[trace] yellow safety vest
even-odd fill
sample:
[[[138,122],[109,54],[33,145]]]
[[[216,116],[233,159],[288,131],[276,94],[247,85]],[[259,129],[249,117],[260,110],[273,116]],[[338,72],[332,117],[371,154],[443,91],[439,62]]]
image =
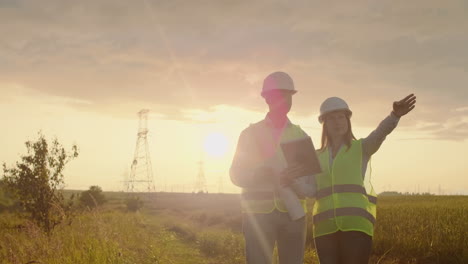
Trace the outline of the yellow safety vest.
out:
[[[286,164],[285,158],[282,152],[280,144],[291,141],[300,139],[308,136],[299,126],[289,123],[284,129],[279,142],[275,142],[271,134],[271,129],[266,128],[266,119],[250,126],[249,130],[255,135],[256,147],[261,150],[257,152],[261,155],[260,160],[273,157],[266,157],[265,150],[273,148],[272,152],[275,159],[279,162]],[[272,187],[259,186],[254,188],[242,188],[241,201],[242,212],[247,213],[271,213],[276,209],[282,212],[288,212],[284,204]],[[305,212],[307,211],[306,200],[301,198],[300,202]]]
[[[370,177],[365,177],[369,184],[367,190],[362,174],[362,140],[353,140],[349,149],[345,146],[341,148],[334,160],[331,166],[329,162],[329,153],[328,149],[318,153],[320,163],[322,168],[322,172],[316,176],[317,186],[316,200],[313,210],[313,225],[314,237],[318,237],[340,231],[361,231],[373,237],[373,229],[376,218],[376,206],[377,198],[370,182]]]

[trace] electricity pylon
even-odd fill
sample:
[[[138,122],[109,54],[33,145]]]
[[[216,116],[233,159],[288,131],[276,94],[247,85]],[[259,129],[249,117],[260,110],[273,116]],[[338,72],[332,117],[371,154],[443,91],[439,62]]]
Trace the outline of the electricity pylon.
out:
[[[199,169],[195,183],[194,189],[193,192],[196,193],[207,193],[207,189],[205,176],[204,171],[204,163],[202,158],[198,163],[199,165]]]
[[[149,150],[148,141],[148,129],[147,125],[148,115],[149,110],[144,109],[138,112],[139,120],[139,129],[138,129],[136,146],[133,161],[132,161],[130,177],[126,184],[127,192],[155,192],[155,184],[154,184],[152,167]]]

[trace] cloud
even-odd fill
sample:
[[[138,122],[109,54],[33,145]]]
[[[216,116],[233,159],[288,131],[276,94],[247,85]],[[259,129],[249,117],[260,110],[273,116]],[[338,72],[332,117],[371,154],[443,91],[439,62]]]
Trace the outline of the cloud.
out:
[[[468,106],[464,106],[466,107],[460,107],[455,109],[456,112],[468,112]]]
[[[3,37],[0,41],[0,83],[13,83],[53,96],[72,98],[70,104],[78,109],[122,116],[132,114],[140,108],[150,108],[169,119],[186,119],[189,109],[208,111],[221,104],[264,112],[265,106],[259,94],[263,77],[272,71],[285,70],[294,78],[299,93],[295,96],[293,109],[298,115],[307,116],[316,113],[321,102],[329,96],[340,96],[348,101],[356,114],[352,121],[362,126],[374,126],[390,112],[392,102],[414,92],[418,97],[418,106],[400,125],[416,128],[418,123],[432,123],[442,127],[451,127],[445,115],[446,109],[464,109],[468,102],[466,70],[468,66],[468,37],[465,33],[468,23],[468,5],[461,1],[358,1],[334,3],[319,1],[179,1],[90,1],[68,2],[52,0],[48,1],[0,1],[0,33]],[[455,118],[463,118],[465,110],[449,113]],[[443,138],[450,133],[437,133],[433,135]],[[86,103],[75,104],[73,100]],[[454,136],[464,138],[462,134]]]
[[[431,122],[419,121],[415,124],[414,129],[419,131],[420,136],[414,139],[429,139],[459,141],[463,141],[467,138],[468,132],[468,114],[464,113],[460,114],[459,108],[455,109],[444,111],[445,121],[441,122],[439,121]]]
[[[438,139],[445,139],[458,141],[462,141],[466,139],[468,134],[468,115],[461,117],[457,116],[452,118],[448,118],[448,121],[444,123],[442,127],[436,129],[430,130],[433,136]]]

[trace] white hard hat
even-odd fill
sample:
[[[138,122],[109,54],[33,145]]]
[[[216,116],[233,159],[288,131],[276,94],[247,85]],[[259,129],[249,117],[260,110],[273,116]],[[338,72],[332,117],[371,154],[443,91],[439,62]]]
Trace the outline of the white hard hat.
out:
[[[328,113],[339,110],[344,110],[348,112],[351,117],[352,113],[352,112],[349,108],[348,104],[342,99],[338,97],[331,97],[329,98],[328,98],[322,103],[320,107],[320,111],[319,122],[323,124],[323,116]]]
[[[290,91],[292,95],[293,94],[297,92],[294,87],[294,84],[292,79],[287,73],[283,72],[274,72],[267,76],[264,81],[262,90],[261,94],[264,98],[268,92],[275,90],[281,90]]]

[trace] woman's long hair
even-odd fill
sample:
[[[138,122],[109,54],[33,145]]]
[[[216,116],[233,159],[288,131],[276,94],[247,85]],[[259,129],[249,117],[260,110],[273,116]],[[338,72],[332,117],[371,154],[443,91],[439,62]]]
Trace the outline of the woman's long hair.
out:
[[[325,117],[324,120],[322,127],[321,148],[318,150],[321,152],[327,149],[330,144],[330,135],[329,137],[327,130],[327,121]],[[356,139],[352,131],[352,128],[349,114],[346,114],[347,123],[348,125],[348,129],[345,135],[344,136],[344,141],[347,147],[348,151],[351,146],[351,141]]]

